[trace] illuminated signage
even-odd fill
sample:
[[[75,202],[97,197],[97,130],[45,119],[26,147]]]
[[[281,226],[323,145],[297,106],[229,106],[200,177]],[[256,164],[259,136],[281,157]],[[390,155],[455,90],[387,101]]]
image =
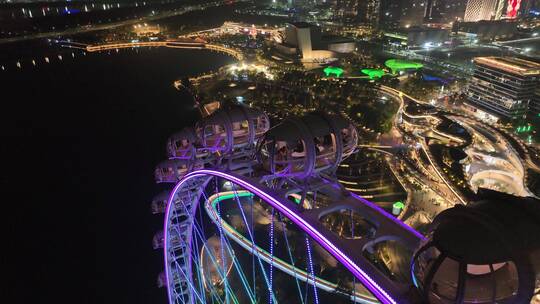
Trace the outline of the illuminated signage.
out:
[[[507,10],[506,14],[507,18],[511,18],[512,19],[516,18],[521,5],[521,1],[523,0],[508,0],[507,5]]]

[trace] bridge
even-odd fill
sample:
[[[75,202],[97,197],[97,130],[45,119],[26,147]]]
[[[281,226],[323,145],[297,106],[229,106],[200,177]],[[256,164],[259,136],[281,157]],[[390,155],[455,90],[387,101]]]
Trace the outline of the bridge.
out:
[[[89,52],[98,52],[110,50],[129,48],[146,47],[162,47],[180,49],[197,49],[202,50],[204,49],[224,53],[233,57],[240,61],[244,59],[243,53],[237,50],[220,45],[205,43],[206,42],[171,40],[167,40],[165,41],[141,41],[123,42],[119,42],[95,45],[85,45],[83,48],[80,43],[69,47],[76,47],[84,49]]]

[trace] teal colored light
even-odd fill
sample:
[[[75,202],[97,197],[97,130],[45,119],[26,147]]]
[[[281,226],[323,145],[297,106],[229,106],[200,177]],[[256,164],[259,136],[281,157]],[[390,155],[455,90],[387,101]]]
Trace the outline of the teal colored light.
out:
[[[293,197],[292,197],[294,201],[298,204],[302,203],[301,202],[299,198]]]
[[[405,207],[404,203],[400,202],[402,201],[397,201],[399,202],[395,202],[393,205],[393,208],[402,209]]]
[[[220,202],[224,200],[231,199],[235,197],[235,194],[226,194],[228,195],[220,195],[220,196],[216,198],[214,202],[216,203]],[[249,192],[237,192],[236,195],[239,197],[243,197],[254,196],[254,194]]]
[[[212,201],[211,202],[212,207],[215,211],[218,203],[222,202],[221,201],[235,198],[235,196],[240,197],[253,197],[254,195],[253,193],[242,190],[240,190],[240,191],[229,194],[224,195],[220,195]],[[239,234],[235,229],[226,222],[222,220],[221,220],[223,225],[228,227],[233,230]],[[240,277],[244,286],[247,286],[246,281],[242,275]],[[254,300],[255,297],[252,293],[248,292],[250,297]],[[263,272],[265,279],[266,280],[267,280],[266,275],[266,273],[263,268]],[[257,246],[257,248],[266,253],[268,253],[268,252],[261,249]],[[234,262],[236,266],[237,264],[236,259]],[[237,301],[233,301],[235,302],[235,304],[240,302]],[[246,288],[247,291],[250,288]],[[271,297],[274,297],[273,293]]]
[[[250,192],[243,190],[239,190],[238,192],[224,195],[220,195],[211,201],[212,208],[217,212],[217,204],[223,200],[232,199],[236,196],[241,197],[251,197],[255,195]],[[256,250],[264,253],[267,255],[271,255],[268,251],[251,242],[248,238],[245,237],[235,229],[225,220],[221,219],[221,222],[224,228],[234,231],[241,239],[245,239]],[[275,262],[287,265],[290,268],[294,268],[294,271],[299,274],[306,277],[309,275],[306,271],[293,264],[290,264],[279,258],[274,256],[274,260]],[[332,286],[333,285],[338,285],[336,284],[321,278],[315,278],[324,284]],[[299,205],[300,199],[292,197]],[[266,280],[266,273],[263,268],[263,273]],[[289,255],[292,261],[292,255],[289,250]],[[286,247],[290,250],[289,246]]]
[[[233,199],[235,196],[235,194],[228,194],[226,195],[221,195],[214,200],[214,205],[224,200]],[[253,193],[247,192],[237,192],[236,195],[239,197],[253,197],[254,195]],[[295,197],[293,197],[291,196],[295,202],[295,203],[300,204],[300,199]]]
[[[386,74],[386,72],[382,69],[362,69],[361,72],[369,76],[370,79],[380,78]]]
[[[323,70],[327,77],[331,75],[329,74],[333,74],[337,77],[339,77],[343,74],[344,70],[342,68],[329,66],[330,67],[327,67]]]
[[[391,70],[393,74],[397,74],[399,71],[404,70],[411,69],[415,69],[417,70],[423,67],[423,64],[411,61],[404,60],[398,59],[390,59],[385,62],[385,65]]]
[[[532,130],[532,126],[530,125],[528,126],[523,126],[517,127],[516,133],[517,131],[517,133],[530,132]]]

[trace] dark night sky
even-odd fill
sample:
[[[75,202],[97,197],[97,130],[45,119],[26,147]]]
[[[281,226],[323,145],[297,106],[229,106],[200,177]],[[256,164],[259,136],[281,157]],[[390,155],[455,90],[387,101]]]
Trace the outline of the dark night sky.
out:
[[[197,118],[189,97],[181,94],[172,87],[172,81],[186,74],[196,74],[230,61],[229,57],[184,51],[153,49],[139,52],[123,51],[117,55],[93,55],[82,58],[20,71],[0,73],[1,92],[0,131],[2,162],[1,185],[5,209],[2,215],[4,242],[1,267],[5,277],[12,280],[6,289],[2,288],[2,298],[16,299],[15,303],[27,303],[38,299],[45,302],[96,303],[165,303],[165,291],[156,287],[156,276],[162,269],[161,252],[152,250],[152,235],[162,227],[162,218],[150,214],[149,201],[161,189],[153,183],[153,167],[164,157],[165,140],[171,133],[193,123]]]

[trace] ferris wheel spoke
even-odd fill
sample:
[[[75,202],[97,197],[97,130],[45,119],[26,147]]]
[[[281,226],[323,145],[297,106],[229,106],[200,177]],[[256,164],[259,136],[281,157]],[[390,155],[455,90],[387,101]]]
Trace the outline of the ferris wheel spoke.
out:
[[[189,263],[193,262],[196,266],[196,267],[200,267],[197,265],[199,265],[196,257],[192,255],[190,259],[191,261],[187,260],[187,262],[183,256],[182,258],[186,264]],[[207,302],[206,301],[204,292],[197,292],[197,298],[203,303]],[[182,270],[182,274],[184,278],[188,281],[191,281],[187,274]],[[180,265],[177,260],[173,261],[178,265]],[[205,289],[200,289],[201,291]],[[195,238],[194,241],[197,241]],[[191,284],[193,287],[194,288],[193,284]],[[181,266],[178,267],[181,268]],[[200,281],[199,284],[200,286]]]
[[[202,272],[202,268],[200,267],[200,263],[202,260],[203,259],[198,259],[199,264],[198,262],[197,264],[197,259],[194,259],[196,260],[192,262],[196,264],[196,269],[198,269],[201,271],[196,271],[197,277],[198,278],[197,282],[201,291],[204,291],[204,273]],[[205,292],[201,292],[202,296],[202,297],[206,302],[206,296]],[[198,241],[195,237],[193,240],[193,241],[198,248]],[[203,248],[205,246],[204,242],[203,244]]]
[[[231,249],[232,247],[229,239],[225,237],[226,246],[233,260],[233,264],[242,282],[242,284],[249,297],[250,297],[251,303],[256,303],[254,293],[249,287],[249,285],[247,281],[247,278],[235,255],[233,250]]]
[[[196,233],[192,239],[195,243],[195,248],[199,248],[198,242],[200,241],[204,246],[207,239],[203,233],[202,235],[202,225],[199,225],[196,220],[192,224],[192,231]],[[223,280],[224,277],[216,260],[215,256],[208,249],[208,255],[213,265],[215,266],[218,273]],[[199,260],[199,255],[191,254],[191,261],[198,269],[202,269],[202,264],[204,261]],[[204,289],[201,288],[203,296],[204,298]],[[182,204],[185,209],[185,205],[182,201]],[[190,245],[186,243],[186,247]],[[204,280],[204,273],[203,278]]]
[[[208,248],[206,251],[211,263],[211,264],[207,266],[214,266],[219,276],[219,279],[225,283],[227,280],[227,270],[220,265],[217,258],[211,252]],[[192,255],[193,262],[198,269],[204,269],[203,264],[204,264],[204,260],[198,257],[198,255]],[[200,232],[200,225],[194,223],[194,229],[196,230],[198,239],[205,243],[206,239]],[[208,287],[214,290],[213,284],[209,282]],[[206,279],[203,272],[202,279],[206,281]],[[226,284],[224,288],[229,288]],[[204,244],[201,248],[204,250]],[[202,292],[204,295],[204,288]],[[219,294],[217,291],[215,294]],[[220,303],[224,303],[221,300]]]
[[[226,281],[226,272],[225,268],[220,265],[215,255],[209,249],[205,251],[210,259],[211,265],[209,266],[214,266],[222,281]],[[199,224],[194,223],[193,226],[195,233],[196,231],[196,236],[193,240],[200,240],[203,244],[202,248],[204,247],[207,240],[205,236],[201,234],[201,229]],[[192,255],[193,262],[197,268],[202,269],[202,265],[204,264],[204,260],[199,257],[199,255]],[[198,246],[195,247],[198,248]]]
[[[218,212],[220,220],[217,225],[220,231],[220,243],[223,244],[220,249],[226,248],[232,260],[231,268],[233,265],[241,279],[243,286],[253,304],[254,301],[253,292],[247,286],[245,275],[240,266],[239,268],[238,262],[235,255],[230,242],[226,236],[224,236],[222,232],[223,230],[221,222],[221,217]],[[208,201],[207,195],[203,192],[204,201]],[[228,280],[225,273],[224,280],[228,282]],[[225,261],[223,253],[222,255],[222,260]],[[222,267],[225,268],[227,267]]]
[[[308,236],[306,235],[305,237],[307,253],[308,255],[308,263],[309,269],[313,282],[313,287],[315,304],[319,304],[318,293],[316,283],[316,277],[315,275],[311,248]]]
[[[252,254],[256,255],[258,260],[259,266],[268,289],[270,294],[274,301],[274,303],[277,303],[277,299],[276,299],[272,289],[271,289],[269,280],[264,265],[261,260],[260,255],[256,247],[254,240],[254,234],[252,229],[250,229],[245,213],[243,209],[242,204],[238,195],[238,192],[235,184],[233,184],[233,191],[235,200],[242,215],[242,218],[248,232],[248,234],[251,240],[252,248]],[[253,200],[251,208],[253,210],[254,201]],[[252,224],[253,226],[253,221]]]
[[[190,290],[192,290],[195,295],[201,303],[204,303],[199,293],[190,280],[186,280],[187,283]],[[177,271],[185,278],[186,278],[186,275],[180,264],[179,265],[177,261],[174,261],[175,269]]]
[[[239,266],[239,262],[236,257],[236,255],[232,249],[233,248],[228,237],[225,237],[224,239],[227,245],[228,246],[226,246],[233,260],[233,264],[242,282],[242,284],[250,299],[251,303],[256,303],[255,291],[255,287],[252,291],[247,282],[247,278],[241,266]],[[223,220],[219,214],[219,225],[222,226]],[[206,197],[205,200],[209,200]]]
[[[305,304],[304,299],[298,279],[296,269],[297,269],[295,265],[293,256],[290,247],[287,234],[286,225],[282,218],[280,213],[278,213],[278,216],[279,220],[282,224],[282,226],[286,247],[290,258],[293,271],[296,285],[298,290],[298,294],[300,298],[302,304]]]
[[[269,290],[269,295],[272,294],[273,290],[273,266],[274,258],[273,260],[274,254],[274,212],[276,211],[272,207],[271,216],[269,241],[270,243],[270,260],[269,271],[270,275]],[[272,296],[269,296],[269,304],[272,304]]]
[[[225,270],[225,259],[223,250],[224,244],[223,233],[223,229],[221,219],[221,211],[220,204],[217,205],[218,221],[218,229],[220,241],[220,251],[223,268],[221,268]],[[224,279],[225,291],[225,300],[227,304],[229,304],[229,286],[228,281],[225,277]],[[216,193],[218,193],[218,200],[219,198],[219,192],[217,184],[217,179],[214,179]],[[204,198],[206,202],[208,199],[205,194]]]

